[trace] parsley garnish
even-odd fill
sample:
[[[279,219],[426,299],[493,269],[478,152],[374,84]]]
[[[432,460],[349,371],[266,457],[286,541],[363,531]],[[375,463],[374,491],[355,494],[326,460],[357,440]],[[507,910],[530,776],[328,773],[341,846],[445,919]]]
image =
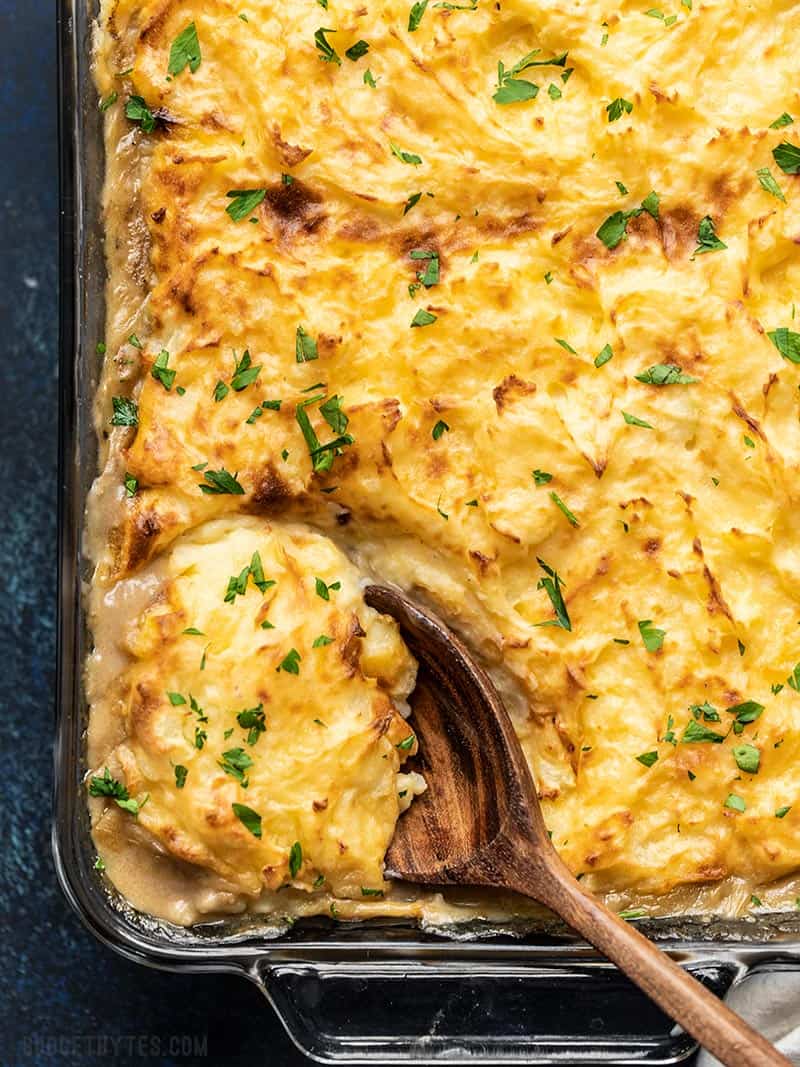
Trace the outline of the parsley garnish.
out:
[[[394,746],[399,750],[404,751],[410,751],[416,741],[416,736],[412,733]]]
[[[536,485],[539,486],[549,483],[552,479],[553,475],[538,468],[532,471],[532,476]]]
[[[416,154],[407,152],[399,148],[394,142],[390,142],[391,153],[403,163],[414,166],[418,166],[422,164],[422,160],[420,156]]]
[[[439,283],[440,277],[440,265],[438,251],[419,249],[412,249],[409,254],[411,259],[418,260],[427,260],[425,272],[417,272],[417,278],[427,289]]]
[[[746,810],[746,804],[744,799],[733,793],[730,793],[724,803],[724,807],[737,812],[742,813]]]
[[[800,173],[800,148],[788,142],[783,142],[772,150],[773,157],[777,165],[784,173],[792,175]]]
[[[89,788],[90,795],[94,797],[103,796],[113,798],[120,808],[135,816],[144,802],[140,803],[130,797],[126,786],[111,775],[109,768],[106,766],[102,777],[93,776],[90,781]]]
[[[157,357],[151,370],[151,376],[162,384],[166,391],[170,391],[176,376],[176,371],[168,369],[169,354],[167,350],[162,350]]]
[[[358,41],[345,51],[345,57],[354,62],[366,55],[369,50],[369,43],[362,39]]]
[[[315,590],[317,595],[322,599],[326,601],[330,601],[330,590],[337,591],[341,589],[341,581],[335,581],[329,585],[322,579],[316,576],[315,581]]]
[[[754,746],[749,744],[743,744],[733,748],[733,754],[737,767],[741,770],[747,773],[754,774],[758,773],[760,762],[760,750]]]
[[[347,427],[349,420],[341,408],[341,398],[335,395],[319,408],[329,426],[340,435],[325,444],[321,444],[311,423],[306,408],[311,404],[323,399],[324,394],[309,397],[295,407],[296,419],[306,442],[312,462],[312,467],[315,472],[327,471],[331,469],[334,457],[340,455],[343,447],[354,443],[352,436],[337,429],[340,426],[342,431]]]
[[[558,573],[547,565],[541,558],[537,557],[537,561],[545,573],[545,577],[540,579],[537,584],[537,589],[544,589],[549,597],[557,618],[536,624],[538,626],[558,626],[568,631],[572,629],[571,623],[561,590],[564,584]]]
[[[245,491],[237,479],[238,472],[234,476],[223,467],[219,471],[205,470],[203,476],[208,484],[197,483],[202,493],[209,495],[243,495]]]
[[[681,743],[695,743],[699,742],[720,743],[724,741],[724,735],[718,733],[714,731],[693,719],[688,722],[681,738]]]
[[[576,517],[555,491],[550,491],[549,496],[573,527],[579,527],[579,521]]]
[[[615,122],[622,117],[625,113],[630,114],[633,109],[633,104],[624,98],[618,97],[611,102],[606,108],[609,123]]]
[[[410,9],[408,21],[408,32],[415,32],[419,26],[428,4],[428,0],[417,0]]]
[[[251,366],[251,357],[249,351],[245,350],[240,361],[238,361],[234,352],[235,367],[233,376],[231,380],[231,386],[233,390],[238,392],[243,390],[255,382],[259,375],[263,365]]]
[[[289,857],[289,870],[290,876],[293,880],[298,873],[303,863],[303,855],[302,848],[299,842],[295,841],[291,847]]]
[[[599,369],[613,358],[613,351],[610,344],[606,343],[594,360],[594,366]]]
[[[138,479],[127,472],[124,473],[124,482],[125,492],[127,497],[134,497],[138,489]]]
[[[652,766],[658,759],[658,752],[654,750],[652,751],[646,752],[636,757],[636,760],[648,768]]]
[[[369,69],[364,72],[363,79],[363,83],[374,89],[376,88],[376,81],[371,71]]]
[[[793,123],[793,118],[789,113],[785,112],[769,125],[771,129],[779,129]]]
[[[255,208],[261,204],[266,195],[266,189],[238,190],[230,190],[225,194],[232,202],[226,207],[226,212],[234,222],[239,222],[251,215]]]
[[[434,441],[439,440],[445,432],[449,432],[450,426],[443,420],[438,420],[432,430],[432,437]]]
[[[224,772],[237,780],[246,789],[249,783],[245,773],[253,764],[253,760],[249,756],[240,746],[226,751],[222,754],[222,758],[218,761],[218,765]]]
[[[653,190],[641,201],[641,208],[655,219],[659,220],[660,199],[659,194]]]
[[[118,100],[118,94],[116,90],[114,90],[106,97],[101,100],[99,104],[99,108],[102,113],[106,111]]]
[[[300,674],[299,664],[302,658],[299,652],[293,647],[286,655],[277,668],[278,671],[282,670],[287,673],[298,675]]]
[[[768,167],[758,168],[756,172],[759,182],[763,189],[785,203],[785,197],[780,187],[772,175]]]
[[[251,834],[259,840],[262,836],[262,816],[254,810],[243,804],[233,803],[232,808],[234,814]]]
[[[213,397],[214,401],[218,403],[225,399],[229,392],[229,387],[222,380],[218,380],[215,386]]]
[[[655,364],[639,374],[635,375],[636,381],[657,386],[666,386],[676,384],[686,384],[695,383],[699,380],[682,372],[681,368],[673,364]]]
[[[317,342],[306,332],[302,326],[298,326],[296,330],[296,339],[295,354],[297,363],[309,362],[318,359],[318,351]]]
[[[782,327],[768,333],[767,335],[783,357],[793,363],[800,364],[800,333],[794,332],[784,327]]]
[[[775,812],[775,817],[781,819],[785,817],[791,809],[791,805],[778,807]]]
[[[626,424],[649,429],[654,429],[652,425],[636,416],[622,410],[623,417]]]
[[[188,64],[191,73],[195,73],[200,66],[202,57],[195,23],[191,22],[173,41],[171,47],[168,66],[168,74],[175,76],[181,73]]]
[[[133,95],[128,98],[125,108],[125,114],[128,119],[134,122],[139,123],[143,132],[148,133],[152,133],[155,129],[156,121],[154,115],[141,96]]]
[[[524,57],[509,70],[506,70],[502,61],[498,61],[498,79],[496,91],[493,95],[494,101],[500,105],[507,105],[532,100],[538,95],[539,87],[532,82],[516,77],[529,67],[544,66],[565,67],[567,56],[566,52],[547,60],[538,60],[534,58],[541,50],[535,49]]]
[[[434,314],[424,309],[420,308],[416,313],[410,324],[411,328],[418,327],[424,327],[432,324],[437,321],[437,316]]]
[[[336,33],[334,29],[321,27],[316,30],[314,36],[315,45],[320,54],[320,57],[324,62],[333,63],[341,67],[341,59],[326,38],[325,35],[329,33]]]
[[[647,651],[652,653],[658,651],[662,648],[664,639],[666,632],[653,626],[651,620],[642,620],[638,622],[638,627],[644,644]]]
[[[733,727],[734,733],[741,734],[745,725],[749,724],[755,721],[760,717],[764,710],[764,706],[754,701],[746,701],[742,703],[726,708],[727,712],[735,716],[735,721]]]
[[[177,789],[183,789],[185,784],[189,769],[182,765],[174,765],[175,782]]]
[[[111,420],[111,424],[115,426],[121,426],[134,427],[138,426],[138,405],[133,399],[125,397],[114,396],[112,398],[113,414]]]
[[[693,254],[692,258],[699,254],[704,254],[715,251],[725,250],[727,247],[719,238],[716,233],[713,219],[707,215],[700,221],[698,229],[698,245]]]
[[[327,635],[321,634],[314,640],[312,644],[312,648],[317,648],[324,647],[332,643],[333,643],[333,639]]]

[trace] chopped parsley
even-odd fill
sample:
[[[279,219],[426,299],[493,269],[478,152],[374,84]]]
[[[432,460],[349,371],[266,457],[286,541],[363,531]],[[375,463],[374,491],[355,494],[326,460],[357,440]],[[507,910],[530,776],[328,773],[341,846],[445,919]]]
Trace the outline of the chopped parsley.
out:
[[[375,77],[369,69],[364,72],[363,79],[363,83],[374,89],[377,87]]]
[[[633,104],[624,98],[618,97],[613,100],[605,109],[607,113],[609,123],[613,123],[621,118],[623,114],[630,114],[633,109]]]
[[[326,601],[330,601],[330,590],[337,591],[341,589],[341,581],[335,581],[329,585],[322,579],[316,576],[315,581],[315,589],[317,596]]]
[[[233,376],[231,380],[231,388],[238,392],[243,390],[255,382],[259,375],[263,365],[252,366],[252,362],[249,350],[245,350],[240,361],[234,352],[235,367]]]
[[[698,244],[693,253],[692,258],[699,254],[704,254],[716,251],[725,250],[727,247],[716,234],[715,225],[711,216],[706,215],[700,222],[698,229]]]
[[[652,429],[655,428],[649,423],[628,412],[622,411],[621,413],[626,424],[643,428]]]
[[[316,340],[306,333],[303,327],[299,325],[296,330],[296,336],[295,355],[297,363],[309,362],[318,359],[318,348]]]
[[[188,64],[191,73],[195,73],[200,66],[202,57],[195,23],[193,21],[173,40],[171,47],[168,66],[168,73],[173,76],[180,74]]]
[[[646,752],[636,757],[636,760],[649,769],[658,759],[658,752],[654,750],[652,751]]]
[[[136,495],[138,488],[138,479],[134,476],[127,472],[124,473],[124,482],[125,492],[127,497],[133,497]]]
[[[175,765],[174,768],[175,780],[176,788],[183,789],[185,784],[189,769],[182,765]]]
[[[255,209],[262,203],[266,195],[266,188],[245,190],[229,190],[226,195],[231,201],[225,211],[234,222],[239,222],[250,216]]]
[[[756,174],[760,184],[763,189],[781,201],[786,202],[785,197],[780,187],[768,167],[758,168]]]
[[[312,648],[317,648],[324,647],[332,643],[333,643],[333,638],[329,637],[330,636],[324,634],[320,634],[312,643]]]
[[[302,658],[299,652],[293,647],[287,654],[276,669],[278,671],[283,671],[290,674],[299,675],[300,671],[299,665]]]
[[[636,380],[643,383],[658,386],[664,386],[676,384],[687,384],[696,383],[698,379],[684,373],[676,364],[655,364],[635,376]]]
[[[529,53],[507,71],[502,61],[498,61],[497,86],[493,98],[496,103],[503,106],[532,100],[538,95],[539,87],[535,84],[517,76],[530,67],[544,66],[565,67],[567,56],[566,52],[547,60],[540,60],[535,58],[541,50],[535,49]]]
[[[118,100],[118,94],[116,90],[114,90],[99,102],[99,108],[102,113],[106,111]]]
[[[114,396],[112,398],[113,414],[111,420],[111,425],[116,426],[134,427],[138,426],[138,405],[133,399],[126,397]]]
[[[555,491],[550,491],[549,495],[551,500],[552,500],[573,527],[577,527],[580,525],[578,519],[574,514],[558,495]]]
[[[742,813],[746,810],[746,804],[743,798],[733,793],[730,793],[724,803],[724,807],[737,812]]]
[[[245,773],[253,764],[251,757],[239,746],[226,751],[222,754],[222,758],[218,762],[218,766],[227,774],[236,779],[243,788],[247,788],[249,783]]]
[[[410,325],[412,328],[417,327],[424,327],[432,324],[436,322],[438,317],[434,314],[420,307],[415,314]]]
[[[786,174],[795,175],[800,173],[800,147],[794,145],[788,142],[783,142],[772,150],[773,157],[778,167]]]
[[[197,483],[202,493],[209,495],[244,495],[244,489],[238,481],[237,474],[231,474],[223,467],[219,471],[205,470],[203,476],[207,484]]]
[[[266,731],[265,715],[262,702],[256,707],[243,710],[236,715],[237,722],[242,729],[248,729],[247,744],[251,746],[256,744],[261,734]]]
[[[440,264],[438,252],[433,250],[417,249],[412,249],[409,254],[411,259],[418,260],[423,260],[427,261],[425,271],[417,273],[417,277],[423,286],[429,288],[437,284],[440,279]]]
[[[741,734],[745,725],[749,724],[756,721],[760,717],[764,710],[764,706],[754,701],[746,701],[741,703],[727,708],[726,711],[730,714],[734,715],[735,719],[733,727],[734,733]]]
[[[771,123],[769,128],[774,129],[779,129],[792,124],[794,120],[792,116],[789,113],[785,112]]]
[[[594,366],[599,369],[613,358],[613,351],[610,344],[606,343],[594,360]]]
[[[432,437],[435,442],[443,436],[443,434],[450,431],[450,426],[443,420],[438,420],[432,430]]]
[[[681,738],[681,743],[721,743],[725,739],[723,735],[707,727],[693,719],[688,722]]]
[[[571,623],[561,590],[564,585],[563,581],[555,570],[549,567],[541,558],[537,557],[537,561],[546,575],[537,582],[537,589],[544,589],[552,604],[556,618],[536,624],[538,626],[558,626],[568,631],[572,630]]]
[[[338,32],[331,28],[327,28],[319,27],[314,34],[314,41],[319,54],[320,59],[325,62],[341,66],[341,59],[327,39],[325,35],[329,33],[333,33]]]
[[[93,776],[90,781],[89,788],[89,794],[94,797],[108,797],[113,799],[121,809],[135,816],[144,802],[138,802],[130,797],[126,786],[111,775],[109,768],[105,766],[103,777]]]
[[[155,130],[156,120],[154,115],[142,97],[137,95],[133,95],[128,98],[125,108],[125,114],[128,119],[140,125],[143,132],[147,133],[151,133]]]
[[[176,371],[168,369],[169,355],[168,351],[162,350],[157,357],[151,369],[151,376],[162,384],[166,391],[170,391],[174,382],[176,375]]]
[[[405,151],[399,148],[394,142],[390,142],[390,146],[391,154],[404,163],[413,166],[418,166],[422,164],[422,160],[419,155]]]
[[[749,744],[743,744],[734,747],[732,751],[737,767],[741,770],[750,774],[754,774],[758,773],[760,762],[760,750],[754,746]]]
[[[767,335],[782,356],[791,362],[796,364],[800,364],[800,333],[794,332],[785,327],[781,327],[767,333]]]
[[[213,397],[214,401],[218,403],[225,399],[229,392],[230,391],[228,385],[221,380],[218,380],[215,386]]]
[[[262,816],[251,808],[243,804],[233,803],[232,808],[234,814],[251,834],[259,840],[262,836]]]
[[[413,747],[416,741],[416,734],[410,734],[395,746],[399,751],[410,751]]]
[[[415,32],[419,26],[428,4],[428,0],[417,0],[410,9],[407,28],[409,32]]]
[[[653,653],[661,650],[666,632],[653,626],[651,620],[642,620],[638,622],[638,627],[645,647],[647,651]]]
[[[349,421],[341,406],[341,398],[337,396],[332,397],[319,408],[327,424],[339,435],[331,441],[321,444],[308,415],[306,407],[323,399],[325,394],[317,394],[296,405],[295,416],[308,448],[312,463],[312,467],[315,472],[329,471],[335,457],[341,454],[343,448],[354,443],[354,438],[345,431]]]
[[[295,841],[291,847],[289,855],[289,870],[290,876],[293,880],[298,873],[303,863],[303,853],[302,848],[299,842]]]
[[[539,486],[549,483],[552,479],[553,475],[538,468],[532,471],[532,476],[536,485]]]
[[[369,44],[364,39],[358,41],[345,51],[346,58],[354,62],[366,55],[369,50]]]
[[[791,809],[791,805],[786,805],[778,808],[775,812],[775,817],[779,819],[783,819],[788,813]]]

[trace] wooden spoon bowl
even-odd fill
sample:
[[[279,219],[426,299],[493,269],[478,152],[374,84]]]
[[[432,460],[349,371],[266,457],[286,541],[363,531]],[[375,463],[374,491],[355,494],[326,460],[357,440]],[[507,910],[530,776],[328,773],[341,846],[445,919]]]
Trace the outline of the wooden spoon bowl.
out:
[[[464,645],[440,619],[394,588],[372,585],[364,591],[367,604],[397,620],[405,640],[421,666],[412,700],[413,727],[421,745],[417,764],[429,787],[400,819],[386,858],[387,877],[423,884],[483,886],[512,890],[543,903],[613,962],[663,1010],[728,1067],[791,1067],[783,1055],[661,950],[583,889],[551,844],[528,765],[510,718],[493,684]]]

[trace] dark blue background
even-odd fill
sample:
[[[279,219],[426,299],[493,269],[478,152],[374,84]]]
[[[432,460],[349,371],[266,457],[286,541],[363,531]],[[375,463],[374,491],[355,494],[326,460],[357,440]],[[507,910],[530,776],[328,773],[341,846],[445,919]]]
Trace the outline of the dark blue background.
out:
[[[222,976],[178,976],[150,970],[125,961],[95,941],[68,909],[55,880],[49,842],[53,693],[55,666],[57,363],[57,245],[58,219],[56,5],[52,0],[0,0],[0,591],[0,646],[5,652],[0,670],[0,706],[3,718],[3,799],[0,805],[0,943],[5,959],[0,971],[0,1064],[4,1067],[29,1064],[90,1065],[102,1061],[118,1064],[306,1064],[294,1049],[261,994],[245,980]],[[142,1035],[167,1040],[172,1035],[207,1036],[207,1056],[91,1055],[86,1044],[47,1051],[41,1042],[98,1036]]]

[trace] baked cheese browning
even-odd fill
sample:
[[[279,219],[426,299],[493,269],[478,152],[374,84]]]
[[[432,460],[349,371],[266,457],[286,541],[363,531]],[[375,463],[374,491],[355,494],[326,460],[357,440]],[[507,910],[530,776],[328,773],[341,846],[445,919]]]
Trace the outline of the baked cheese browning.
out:
[[[800,336],[792,301],[800,283],[797,9],[773,2],[696,2],[657,10],[588,1],[569,11],[551,2],[440,6],[284,5],[108,0],[102,10],[97,77],[107,109],[112,276],[107,359],[97,421],[111,432],[108,469],[119,496],[99,560],[98,589],[110,588],[209,519],[282,510],[332,534],[374,572],[430,596],[495,670],[537,780],[553,841],[593,890],[661,895],[698,884],[767,883],[797,870],[796,665],[800,659],[794,525],[800,434]],[[176,41],[192,25],[197,37],[176,50]]]
[[[412,686],[416,669],[393,623],[364,606],[357,571],[328,540],[301,527],[275,527],[255,518],[213,521],[177,541],[168,552],[158,593],[128,627],[124,644],[132,660],[118,683],[125,705],[125,736],[89,780],[93,795],[109,795],[102,777],[122,783],[126,809],[172,856],[216,873],[230,887],[250,899],[285,886],[353,898],[384,892],[383,859],[399,813],[419,784],[398,775],[402,761],[417,749],[413,731],[398,711]]]

